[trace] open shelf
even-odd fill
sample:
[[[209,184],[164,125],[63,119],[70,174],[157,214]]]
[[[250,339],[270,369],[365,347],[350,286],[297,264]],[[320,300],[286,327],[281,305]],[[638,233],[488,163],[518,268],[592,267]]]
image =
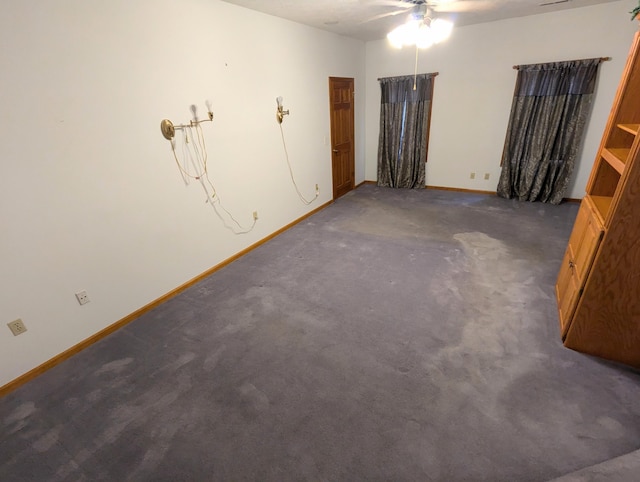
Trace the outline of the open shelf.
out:
[[[636,136],[640,130],[640,124],[617,124],[617,127],[623,130]]]
[[[600,157],[593,166],[593,174],[587,189],[587,197],[594,200],[594,204],[599,204],[596,208],[598,212],[602,214],[603,221],[607,221],[607,216],[611,203],[611,199],[615,196],[621,177],[620,172],[607,160],[603,157]]]
[[[629,154],[630,152],[630,148],[615,148],[612,147],[608,148],[602,148],[602,157],[620,174],[622,174]]]
[[[600,217],[601,224],[604,224],[604,220],[605,220],[609,211],[613,198],[609,196],[587,195],[595,209],[597,213]]]

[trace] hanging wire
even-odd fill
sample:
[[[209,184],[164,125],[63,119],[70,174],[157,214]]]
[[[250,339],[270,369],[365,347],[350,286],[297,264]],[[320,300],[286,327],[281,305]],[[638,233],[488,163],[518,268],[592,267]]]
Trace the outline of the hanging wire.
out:
[[[177,155],[175,147],[175,142],[172,138],[171,143],[172,151],[176,164],[177,165],[185,183],[188,184],[188,179],[198,179],[203,173],[194,176],[187,172],[180,162]],[[185,152],[186,144],[188,144],[188,136],[183,128],[183,157],[185,157]]]
[[[302,202],[306,205],[310,204],[318,198],[319,194],[317,190],[314,198],[308,201],[303,195],[299,189],[294,176],[290,161],[285,139],[282,123],[279,123],[280,131],[285,154],[285,156],[291,179],[292,181],[298,196]]]
[[[220,220],[225,228],[236,234],[246,234],[253,230],[258,219],[254,218],[253,222],[249,228],[244,228],[224,206],[216,189],[209,176],[207,163],[208,155],[204,135],[201,125],[198,123],[193,126],[186,126],[182,129],[183,135],[182,155],[183,159],[183,163],[180,162],[175,148],[175,143],[172,138],[171,143],[173,155],[184,182],[188,185],[190,179],[198,180],[207,197],[206,203],[210,204],[216,215]],[[222,210],[233,223],[229,225],[219,210]],[[191,174],[188,169],[189,163],[194,168],[195,175]]]
[[[209,176],[207,165],[208,154],[204,140],[204,134],[201,127],[199,123],[195,127],[196,135],[200,152],[195,147],[194,150],[198,156],[198,160],[202,162],[204,175],[200,176],[199,180],[208,198],[207,201],[212,207],[214,211],[223,224],[225,228],[230,230],[235,234],[245,234],[251,231],[255,226],[257,219],[255,219],[249,228],[244,228],[224,206],[218,193]],[[229,218],[237,227],[237,229],[232,226],[228,225],[218,210],[218,208],[225,212]],[[207,188],[207,183],[211,189],[211,192]]]

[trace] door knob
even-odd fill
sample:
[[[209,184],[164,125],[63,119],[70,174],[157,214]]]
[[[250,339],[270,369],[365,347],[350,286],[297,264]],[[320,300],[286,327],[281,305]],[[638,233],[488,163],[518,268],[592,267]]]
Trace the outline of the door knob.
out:
[[[332,151],[333,153],[337,153],[340,152],[336,149],[333,149]]]

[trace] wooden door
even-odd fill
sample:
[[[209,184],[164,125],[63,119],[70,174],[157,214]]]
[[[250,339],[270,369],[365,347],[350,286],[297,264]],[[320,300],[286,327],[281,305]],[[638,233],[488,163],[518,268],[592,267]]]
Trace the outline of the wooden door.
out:
[[[330,77],[329,82],[332,162],[333,198],[336,199],[353,189],[355,184],[354,129],[354,78],[344,78]]]

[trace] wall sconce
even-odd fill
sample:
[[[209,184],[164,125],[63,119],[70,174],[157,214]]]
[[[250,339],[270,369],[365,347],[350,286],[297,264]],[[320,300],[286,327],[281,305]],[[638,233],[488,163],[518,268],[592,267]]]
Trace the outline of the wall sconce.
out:
[[[276,113],[278,123],[281,124],[283,120],[284,115],[289,115],[289,110],[284,110],[282,104],[283,98],[280,96],[276,98],[277,104],[277,115]]]
[[[197,114],[197,109],[196,105],[191,105],[190,109],[191,109],[193,115],[193,119],[187,124],[174,125],[169,119],[163,119],[160,124],[162,135],[168,140],[172,140],[175,135],[175,131],[187,128],[188,127],[194,127],[204,122],[209,122],[213,120],[213,115],[211,101],[207,100],[205,103],[207,107],[208,119],[199,120]]]

